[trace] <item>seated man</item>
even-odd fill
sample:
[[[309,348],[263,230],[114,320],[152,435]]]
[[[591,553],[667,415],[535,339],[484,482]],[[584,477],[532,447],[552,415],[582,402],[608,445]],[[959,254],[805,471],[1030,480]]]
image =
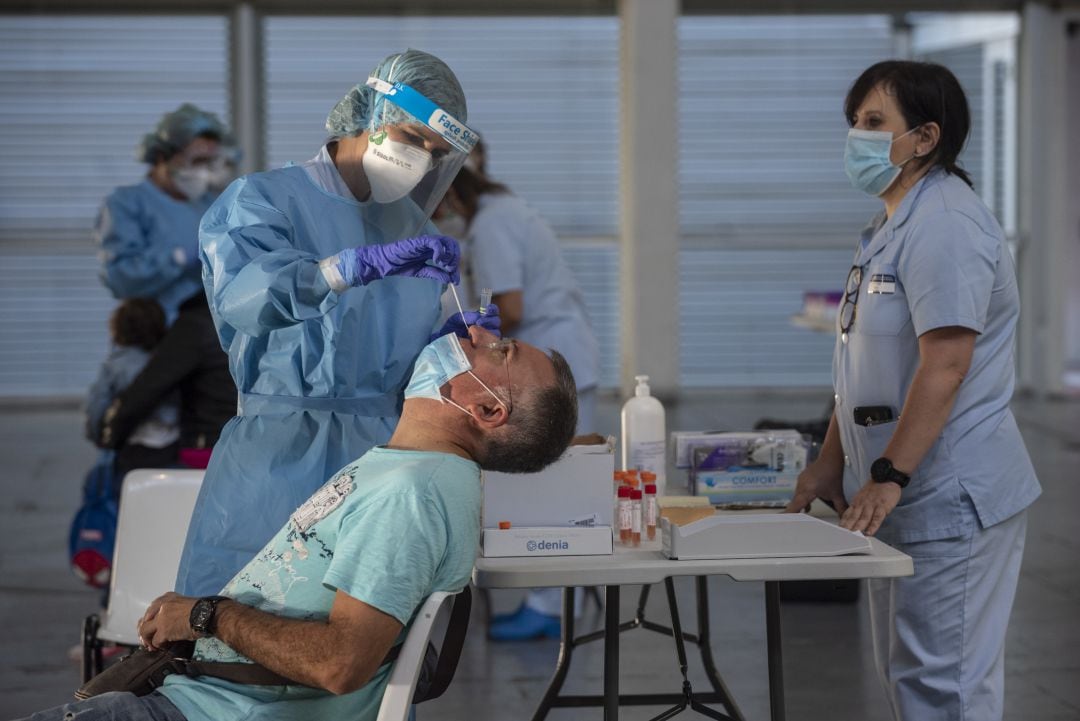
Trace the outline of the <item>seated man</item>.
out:
[[[549,356],[527,344],[500,339],[475,325],[466,339],[446,334],[425,347],[416,361],[399,423],[387,445],[375,448],[339,472],[294,513],[284,528],[227,585],[219,598],[195,599],[169,592],[152,603],[138,625],[141,639],[152,648],[177,640],[198,638],[195,657],[200,660],[254,662],[297,683],[285,686],[242,685],[211,677],[169,676],[163,686],[146,697],[114,692],[35,714],[30,719],[225,721],[232,719],[375,719],[391,665],[381,663],[427,596],[436,591],[458,591],[468,582],[479,542],[480,469],[525,473],[539,470],[562,455],[577,426],[575,382],[566,361],[556,352]]]

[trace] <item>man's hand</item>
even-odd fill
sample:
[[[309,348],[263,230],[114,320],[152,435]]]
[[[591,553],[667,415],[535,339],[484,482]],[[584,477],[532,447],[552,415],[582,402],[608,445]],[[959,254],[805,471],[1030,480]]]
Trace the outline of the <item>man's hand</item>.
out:
[[[842,515],[847,507],[843,492],[843,472],[837,473],[823,467],[821,463],[815,462],[799,474],[795,491],[792,499],[783,511],[789,513],[806,511],[815,499],[831,502],[838,515]]]
[[[874,535],[888,514],[895,508],[901,497],[901,487],[893,482],[881,483],[870,481],[855,495],[850,506],[841,516],[840,526],[848,530],[862,532],[869,536]]]
[[[143,645],[152,650],[158,650],[169,642],[197,639],[190,626],[190,613],[197,599],[169,592],[154,600],[137,624],[139,637]]]

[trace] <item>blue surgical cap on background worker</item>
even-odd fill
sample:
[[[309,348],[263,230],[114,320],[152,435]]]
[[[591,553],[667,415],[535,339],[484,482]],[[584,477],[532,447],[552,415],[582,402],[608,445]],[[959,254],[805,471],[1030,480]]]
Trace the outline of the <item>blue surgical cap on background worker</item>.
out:
[[[218,159],[220,141],[226,134],[226,128],[217,117],[190,104],[185,104],[162,117],[154,131],[144,136],[137,150],[137,159],[152,166],[148,176],[139,184],[117,188],[108,196],[99,214],[95,229],[95,240],[100,246],[102,281],[116,298],[148,297],[158,301],[170,321],[175,318],[179,304],[202,289],[198,252],[198,223],[216,195],[208,192],[212,170]]]
[[[464,94],[450,69],[435,56],[412,50],[385,59],[333,109],[326,124],[332,138],[311,161],[239,178],[206,213],[200,232],[205,287],[222,344],[230,356],[230,368],[240,394],[238,414],[226,426],[212,456],[190,526],[177,581],[178,590],[191,596],[217,593],[324,480],[374,446],[387,441],[399,417],[402,393],[416,356],[428,342],[439,316],[439,299],[447,281],[457,280],[457,242],[440,236],[427,218],[471,147],[427,124],[430,117],[449,118],[445,124],[468,137]]]

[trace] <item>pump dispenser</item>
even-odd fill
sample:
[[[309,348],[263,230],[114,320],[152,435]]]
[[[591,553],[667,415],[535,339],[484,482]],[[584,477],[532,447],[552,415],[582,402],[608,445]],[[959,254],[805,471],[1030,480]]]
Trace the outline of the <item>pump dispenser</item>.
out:
[[[637,383],[634,396],[623,405],[621,416],[622,448],[622,464],[623,468],[655,473],[658,493],[663,496],[666,474],[665,427],[665,411],[659,400],[651,396],[647,375],[634,376]]]

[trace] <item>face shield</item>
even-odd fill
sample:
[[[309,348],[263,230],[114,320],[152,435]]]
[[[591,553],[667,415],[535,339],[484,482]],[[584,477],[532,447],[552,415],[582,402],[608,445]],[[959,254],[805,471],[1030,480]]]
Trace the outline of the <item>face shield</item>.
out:
[[[425,96],[406,84],[370,77],[366,85],[379,93],[381,101],[371,120],[363,164],[374,202],[389,203],[408,197],[419,208],[422,219],[416,231],[430,218],[478,140],[477,134]]]

